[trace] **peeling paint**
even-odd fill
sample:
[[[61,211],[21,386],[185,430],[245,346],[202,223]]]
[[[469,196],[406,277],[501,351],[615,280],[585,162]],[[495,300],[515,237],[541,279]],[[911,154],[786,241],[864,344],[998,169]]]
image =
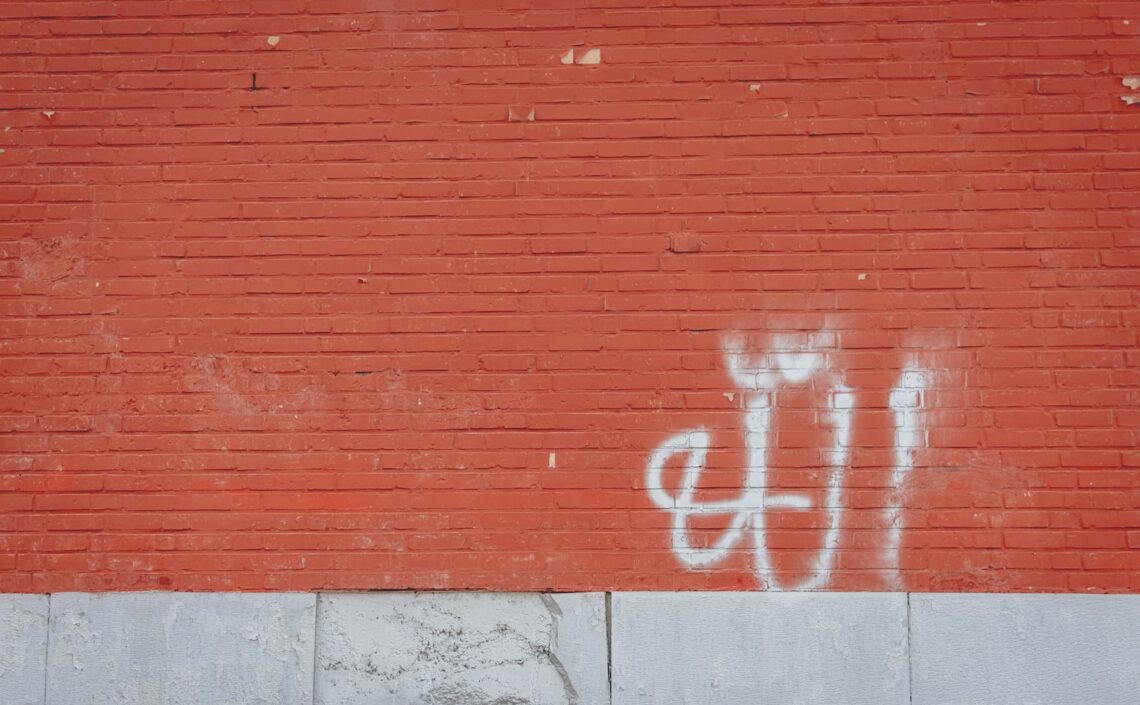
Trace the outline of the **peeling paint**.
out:
[[[583,65],[595,65],[601,63],[601,49],[589,49],[577,59],[577,63]]]

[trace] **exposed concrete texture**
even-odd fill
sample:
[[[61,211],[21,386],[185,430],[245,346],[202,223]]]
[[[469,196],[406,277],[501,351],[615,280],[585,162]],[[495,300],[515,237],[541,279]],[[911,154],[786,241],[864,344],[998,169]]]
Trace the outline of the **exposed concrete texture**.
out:
[[[908,702],[906,594],[898,593],[615,593],[612,598],[613,705],[708,705],[714,703],[748,703],[752,705],[903,705]]]
[[[911,601],[913,704],[918,705],[1114,705],[1140,702],[1140,595],[912,594]]]
[[[493,593],[425,593],[322,594],[319,612],[315,701],[324,705],[606,705],[608,698],[605,599],[602,593],[552,595]]]
[[[44,701],[48,624],[48,596],[34,595],[0,594],[0,703],[7,705],[42,705]]]
[[[202,593],[127,593],[93,594],[65,593],[52,595],[47,705],[311,705],[312,695],[316,595],[291,593],[272,594]]]

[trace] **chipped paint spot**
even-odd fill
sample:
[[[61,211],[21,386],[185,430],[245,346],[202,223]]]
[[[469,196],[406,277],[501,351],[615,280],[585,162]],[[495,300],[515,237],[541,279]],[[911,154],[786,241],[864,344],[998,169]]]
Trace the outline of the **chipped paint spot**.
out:
[[[1140,76],[1127,76],[1122,79],[1122,84],[1131,90],[1135,90],[1140,89]]]
[[[556,452],[550,452],[548,458],[548,468],[552,469],[556,468]]]
[[[572,64],[574,61],[574,51],[575,50],[571,49],[566,52],[560,57],[560,62],[563,64]]]
[[[595,65],[601,63],[601,49],[588,49],[582,56],[578,58],[577,63],[583,65]]]
[[[268,37],[267,42],[271,47],[276,47],[280,40],[279,36],[274,35]]]
[[[508,108],[508,120],[512,122],[518,122],[522,121],[531,122],[535,121],[535,108],[532,106],[516,106]]]

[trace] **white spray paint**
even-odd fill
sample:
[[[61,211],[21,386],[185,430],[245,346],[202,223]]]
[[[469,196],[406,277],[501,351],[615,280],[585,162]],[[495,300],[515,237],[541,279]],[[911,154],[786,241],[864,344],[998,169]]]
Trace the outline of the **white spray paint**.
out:
[[[813,349],[814,341],[799,345],[785,336],[774,337],[770,354],[757,360],[747,358],[742,339],[729,335],[724,346],[726,369],[742,393],[745,405],[744,422],[747,461],[744,490],[736,499],[698,502],[695,496],[711,439],[707,429],[694,429],[672,436],[655,449],[647,464],[646,485],[651,502],[672,515],[671,538],[674,553],[687,568],[707,568],[724,559],[747,534],[751,535],[754,551],[754,570],[761,586],[771,590],[783,589],[775,575],[767,547],[766,509],[811,509],[811,497],[796,493],[769,493],[767,474],[772,411],[777,391],[783,386],[804,385],[815,380],[827,393],[827,418],[832,430],[828,480],[823,505],[827,520],[823,543],[807,578],[793,587],[807,591],[825,587],[833,564],[841,527],[843,478],[848,462],[853,417],[856,405],[854,392],[844,384],[842,375],[829,369],[825,355]],[[904,370],[889,398],[895,421],[895,466],[891,477],[894,495],[887,511],[890,529],[887,550],[889,563],[896,567],[901,527],[901,485],[913,463],[913,453],[921,434],[919,411],[925,375],[911,366]],[[688,524],[690,516],[732,514],[729,524],[712,545],[703,547],[690,545]],[[674,455],[687,455],[678,494],[671,495],[662,482],[665,466]]]
[[[889,395],[889,405],[893,412],[895,432],[894,443],[894,467],[891,478],[891,500],[886,510],[889,532],[887,545],[885,549],[887,565],[894,567],[893,575],[889,578],[892,588],[901,588],[898,566],[898,556],[901,539],[904,482],[914,463],[914,450],[919,447],[923,434],[920,415],[927,378],[912,362],[904,368],[895,387]]]

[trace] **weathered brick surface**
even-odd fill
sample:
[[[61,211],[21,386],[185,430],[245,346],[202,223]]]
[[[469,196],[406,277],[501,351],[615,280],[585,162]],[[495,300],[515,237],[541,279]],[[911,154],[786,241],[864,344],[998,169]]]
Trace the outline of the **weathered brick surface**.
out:
[[[1140,591],[1140,296],[1140,7],[1129,1],[741,2],[338,0],[0,1],[0,311],[0,591],[117,590],[305,590],[318,588],[673,589],[798,587],[842,589]],[[660,502],[682,501],[681,450],[665,456],[656,494],[647,467],[668,438],[702,428],[710,445],[691,505],[740,497],[765,463],[769,495],[794,493],[832,510],[738,507],[695,517]],[[787,367],[776,391],[729,375],[733,358],[747,369]],[[705,566],[688,566],[678,542],[723,547]],[[850,420],[848,443],[835,442],[841,417]]]

